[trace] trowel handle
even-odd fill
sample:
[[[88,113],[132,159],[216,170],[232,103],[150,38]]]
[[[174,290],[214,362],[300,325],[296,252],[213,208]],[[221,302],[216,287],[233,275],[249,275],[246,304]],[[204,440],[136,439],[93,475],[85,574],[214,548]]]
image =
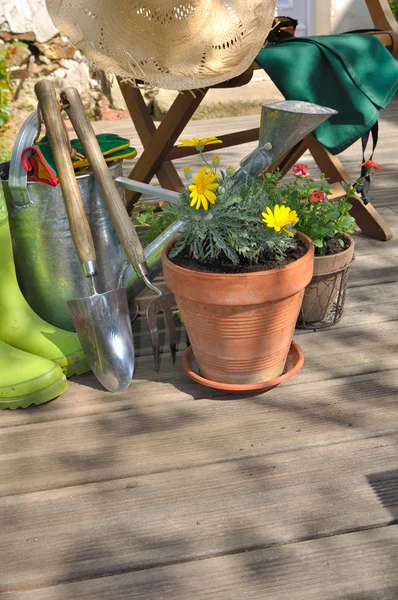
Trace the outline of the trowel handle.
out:
[[[82,145],[84,152],[101,190],[105,203],[110,214],[117,234],[123,248],[129,260],[140,275],[145,267],[145,258],[143,248],[117,187],[110,173],[94,132],[86,114],[78,91],[74,88],[67,88],[61,94],[61,99],[64,107],[68,114],[77,135]]]
[[[74,244],[85,275],[91,276],[96,274],[96,260],[95,249],[90,229],[74,171],[67,140],[66,139],[64,125],[60,111],[60,107],[53,84],[46,79],[36,84],[35,91],[46,128],[47,135],[50,143],[65,203]]]

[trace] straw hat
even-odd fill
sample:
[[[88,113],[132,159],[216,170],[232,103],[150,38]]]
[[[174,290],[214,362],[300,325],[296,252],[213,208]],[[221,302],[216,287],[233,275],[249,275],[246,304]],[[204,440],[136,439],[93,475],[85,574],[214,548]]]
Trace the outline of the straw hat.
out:
[[[248,68],[263,45],[272,25],[275,9],[275,0],[140,0],[47,0],[47,7],[57,27],[100,69],[134,81],[143,81],[146,85],[178,90],[195,89],[217,84],[237,76]]]

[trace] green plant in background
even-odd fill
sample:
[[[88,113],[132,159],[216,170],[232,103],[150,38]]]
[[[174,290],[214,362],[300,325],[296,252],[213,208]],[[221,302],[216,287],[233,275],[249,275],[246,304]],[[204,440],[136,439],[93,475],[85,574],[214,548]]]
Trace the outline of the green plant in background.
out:
[[[12,107],[11,105],[13,94],[11,83],[10,68],[13,62],[15,55],[17,55],[19,49],[24,49],[28,47],[25,43],[17,41],[12,43],[0,46],[0,163],[10,159],[12,142],[3,135],[12,116]]]
[[[0,138],[0,163],[9,161],[10,159],[12,154],[11,143],[9,140],[4,140]],[[1,135],[1,128],[0,130],[0,137]]]
[[[334,254],[345,247],[344,236],[355,231],[355,219],[348,214],[352,207],[350,199],[357,196],[357,191],[363,185],[365,178],[373,172],[381,170],[373,160],[369,160],[360,166],[365,168],[364,175],[351,185],[341,183],[347,195],[337,199],[331,198],[331,189],[323,174],[318,183],[309,177],[309,171],[307,165],[297,163],[293,168],[294,181],[286,183],[282,182],[280,172],[263,175],[264,186],[268,196],[273,195],[274,201],[287,205],[296,212],[299,220],[296,226],[297,230],[305,234],[313,241],[317,255]]]
[[[11,107],[12,93],[10,79],[10,66],[12,54],[15,52],[15,46],[13,45],[0,47],[0,129],[6,125],[12,116]]]
[[[159,210],[154,206],[145,204],[143,200],[136,204],[141,209],[132,213],[132,221],[135,226],[143,228],[141,235],[146,246],[154,240],[177,219],[173,215]]]
[[[314,243],[317,255],[326,255],[330,249],[330,241],[335,240],[340,246],[344,248],[344,234],[355,232],[355,220],[349,215],[349,211],[352,207],[348,200],[348,195],[336,200],[329,198],[331,191],[324,175],[321,175],[319,184],[309,177],[308,166],[299,163],[293,167],[294,180],[287,183],[281,182],[281,174],[277,172],[273,174],[266,174],[264,180],[266,185],[274,187],[274,194],[279,195],[279,201],[295,210],[299,219],[296,229],[307,235]]]
[[[344,250],[344,235],[355,232],[355,219],[348,214],[352,207],[348,200],[348,195],[338,199],[328,198],[332,192],[323,174],[319,184],[315,184],[309,177],[297,176],[294,182],[286,186],[282,193],[284,199],[298,211],[299,219],[298,229],[307,235],[314,243],[317,255],[325,255],[329,252],[335,253],[337,242]]]

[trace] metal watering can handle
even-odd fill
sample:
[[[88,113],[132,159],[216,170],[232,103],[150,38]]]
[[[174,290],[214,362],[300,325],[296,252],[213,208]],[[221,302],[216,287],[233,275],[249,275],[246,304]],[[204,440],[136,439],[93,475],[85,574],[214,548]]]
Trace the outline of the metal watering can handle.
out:
[[[22,165],[21,158],[23,150],[32,145],[37,134],[39,125],[37,111],[31,113],[22,126],[15,141],[11,159],[8,183],[9,189],[16,206],[21,205],[26,205],[30,203],[27,188],[27,173]]]
[[[141,277],[147,272],[146,261],[141,243],[129,216],[125,206],[103,156],[93,129],[86,115],[78,90],[74,88],[67,88],[61,94],[61,98],[64,108],[69,116],[76,133],[81,143],[92,170],[101,190],[105,203],[110,214],[118,237],[129,260]]]
[[[46,128],[47,134],[52,150],[66,207],[73,240],[85,277],[91,277],[97,274],[95,249],[87,218],[74,171],[67,140],[58,102],[53,84],[49,81],[43,80],[36,84],[35,91]]]

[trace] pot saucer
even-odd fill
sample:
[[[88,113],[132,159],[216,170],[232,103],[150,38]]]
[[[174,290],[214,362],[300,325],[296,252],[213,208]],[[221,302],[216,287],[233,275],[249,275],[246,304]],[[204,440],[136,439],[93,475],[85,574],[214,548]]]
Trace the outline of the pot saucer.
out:
[[[203,377],[199,374],[199,369],[191,346],[185,350],[182,360],[183,369],[188,376],[195,381],[205,386],[232,394],[245,394],[261,392],[265,392],[273,388],[286,381],[298,373],[301,369],[304,363],[304,356],[299,344],[292,342],[287,359],[284,373],[280,376],[269,381],[252,384],[229,384],[211,381]]]

